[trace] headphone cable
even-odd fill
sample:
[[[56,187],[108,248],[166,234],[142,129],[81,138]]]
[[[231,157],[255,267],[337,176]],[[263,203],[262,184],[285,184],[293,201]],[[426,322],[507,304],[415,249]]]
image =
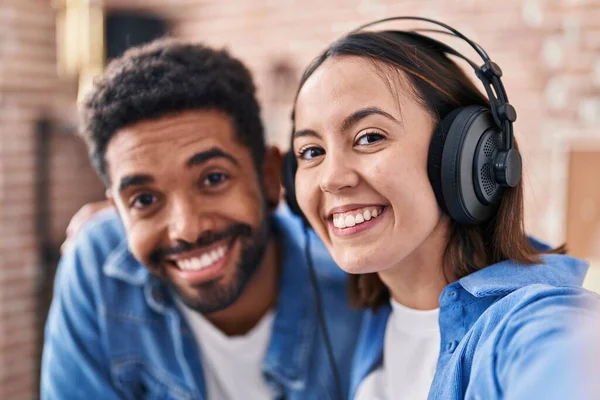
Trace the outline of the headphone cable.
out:
[[[318,283],[316,272],[314,267],[310,250],[310,238],[309,229],[305,222],[304,226],[305,240],[305,255],[309,269],[309,273],[311,281],[315,294],[317,311],[319,322],[324,339],[331,370],[334,377],[335,384],[339,399],[343,399],[341,381],[338,370],[336,366],[335,360],[323,310],[323,305]]]

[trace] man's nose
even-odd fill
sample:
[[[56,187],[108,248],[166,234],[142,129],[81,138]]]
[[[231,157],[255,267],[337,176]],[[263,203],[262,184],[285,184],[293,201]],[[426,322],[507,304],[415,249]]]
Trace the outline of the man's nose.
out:
[[[207,218],[207,212],[203,208],[195,199],[183,198],[178,198],[173,200],[169,208],[169,240],[173,242],[182,241],[189,243],[195,243],[204,231],[214,230],[214,224],[211,218]]]

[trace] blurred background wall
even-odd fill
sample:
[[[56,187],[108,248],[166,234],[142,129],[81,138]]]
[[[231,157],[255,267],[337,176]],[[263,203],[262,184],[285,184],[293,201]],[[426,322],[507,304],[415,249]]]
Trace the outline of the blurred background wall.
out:
[[[92,2],[101,6],[107,16],[152,16],[163,22],[172,36],[202,41],[213,46],[226,47],[250,66],[258,85],[268,136],[272,143],[287,148],[291,103],[300,74],[309,61],[331,41],[361,23],[395,14],[409,14],[441,19],[481,44],[503,69],[509,97],[519,114],[515,127],[525,162],[527,228],[530,232],[557,245],[566,239],[573,254],[593,260],[600,257],[600,0],[506,0],[498,3],[485,0],[218,0],[109,0]],[[85,146],[75,135],[78,80],[57,74],[57,48],[66,44],[56,40],[56,5],[47,0],[2,0],[0,7],[0,399],[28,399],[36,397],[43,323],[51,297],[52,280],[64,231],[71,215],[83,204],[103,197],[103,188],[87,161]],[[133,30],[124,36],[123,43],[135,41]],[[474,57],[460,42],[449,40],[452,44]],[[113,29],[105,32],[117,40],[119,33]],[[591,271],[594,277],[600,265]],[[96,54],[106,54],[100,47]]]

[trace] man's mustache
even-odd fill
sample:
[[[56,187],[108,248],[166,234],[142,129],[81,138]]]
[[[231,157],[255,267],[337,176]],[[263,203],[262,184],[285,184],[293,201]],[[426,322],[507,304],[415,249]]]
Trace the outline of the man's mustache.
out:
[[[193,244],[185,241],[179,241],[175,246],[168,248],[159,248],[152,252],[149,258],[152,264],[158,264],[163,261],[166,257],[188,252],[201,247],[205,247],[217,242],[239,236],[244,237],[251,237],[253,230],[249,225],[241,223],[233,224],[225,230],[219,232],[209,231],[200,236]]]

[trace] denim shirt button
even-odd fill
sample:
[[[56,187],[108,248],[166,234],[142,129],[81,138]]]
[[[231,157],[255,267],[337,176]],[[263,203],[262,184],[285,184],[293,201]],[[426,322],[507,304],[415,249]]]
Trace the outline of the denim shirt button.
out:
[[[451,341],[447,343],[446,347],[446,351],[449,353],[453,353],[455,350],[458,344],[458,342],[456,341]]]
[[[452,291],[448,293],[448,298],[449,296],[450,300],[455,301],[458,299],[458,293],[456,291]]]

